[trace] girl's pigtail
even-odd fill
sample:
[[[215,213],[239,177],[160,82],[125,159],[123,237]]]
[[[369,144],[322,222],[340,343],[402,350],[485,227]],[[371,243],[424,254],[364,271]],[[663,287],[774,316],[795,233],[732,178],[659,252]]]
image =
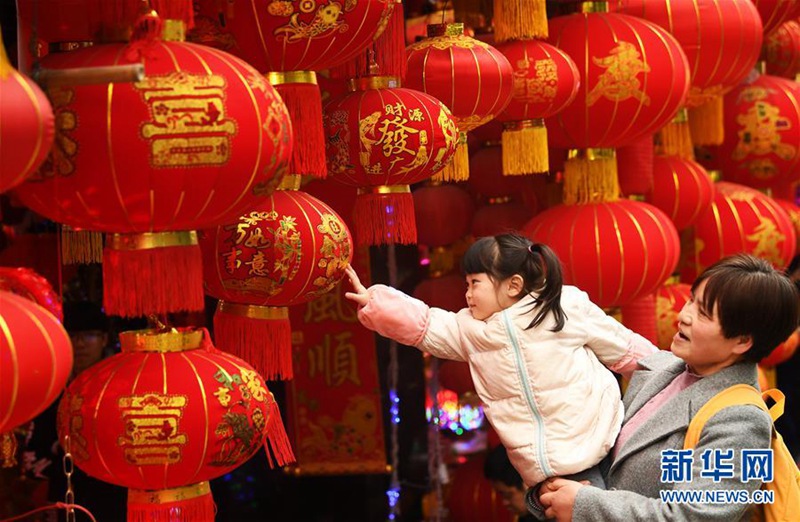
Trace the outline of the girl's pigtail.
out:
[[[532,262],[540,264],[541,271],[544,275],[543,286],[537,300],[537,312],[533,320],[527,328],[537,327],[551,311],[555,319],[555,324],[551,331],[557,332],[562,330],[566,319],[566,315],[561,306],[560,301],[563,283],[563,273],[559,259],[551,249],[545,245],[538,243],[534,243],[527,248],[533,257]]]

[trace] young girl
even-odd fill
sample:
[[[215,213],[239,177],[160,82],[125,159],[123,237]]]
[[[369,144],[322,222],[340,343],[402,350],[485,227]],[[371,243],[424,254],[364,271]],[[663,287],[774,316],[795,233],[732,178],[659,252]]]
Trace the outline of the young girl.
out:
[[[561,264],[550,248],[513,233],[478,239],[468,250],[461,261],[467,284],[466,299],[468,307],[456,313],[431,307],[392,288],[378,284],[366,289],[350,266],[347,273],[354,290],[345,296],[359,305],[358,318],[365,327],[440,358],[468,362],[477,393],[484,403],[484,412],[507,449],[510,460],[530,488],[550,477],[563,476],[589,480],[602,488],[602,479],[596,467],[613,446],[624,416],[618,382],[609,370],[625,371],[639,359],[658,350],[651,343],[614,320],[591,302],[586,294],[573,286],[562,286]]]

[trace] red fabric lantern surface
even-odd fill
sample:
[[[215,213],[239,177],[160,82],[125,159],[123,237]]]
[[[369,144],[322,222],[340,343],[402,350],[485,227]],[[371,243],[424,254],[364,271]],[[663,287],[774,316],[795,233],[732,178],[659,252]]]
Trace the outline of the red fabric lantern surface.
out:
[[[532,241],[544,243],[551,247],[560,259],[564,268],[564,281],[587,292],[592,300],[601,307],[611,307],[625,305],[640,296],[651,293],[669,277],[678,262],[679,250],[679,238],[674,226],[663,212],[649,204],[622,199],[614,202],[556,206],[537,215],[525,226],[524,232]]]
[[[508,201],[509,202],[491,203],[479,208],[475,213],[472,222],[472,235],[476,237],[490,236],[517,231],[521,230],[525,224],[536,214],[536,209],[518,202]]]
[[[752,0],[758,11],[763,24],[763,31],[766,36],[787,21],[800,15],[800,4],[795,0]]]
[[[785,211],[794,227],[797,241],[796,252],[800,252],[800,207],[791,201],[774,198],[772,199]]]
[[[428,26],[428,38],[408,46],[406,52],[408,61],[406,87],[424,92],[440,100],[449,108],[458,127],[460,144],[453,164],[443,171],[440,177],[444,180],[467,180],[469,170],[469,159],[466,144],[466,132],[487,123],[503,111],[511,99],[513,79],[513,69],[507,58],[494,47],[465,35],[463,24],[437,24]]]
[[[654,154],[653,136],[648,135],[639,139],[627,146],[616,149],[618,176],[621,194],[626,196],[633,195],[642,195],[652,190],[653,184]]]
[[[450,245],[469,234],[474,210],[474,204],[468,192],[458,186],[445,184],[421,187],[413,191],[414,206],[416,219],[419,224],[418,239],[419,244],[435,247]]]
[[[463,464],[459,465],[454,472],[446,502],[450,518],[462,522],[484,522],[488,521],[503,522],[511,522],[515,518],[505,505],[505,500],[494,489],[489,481],[483,474],[485,455],[474,455]]]
[[[681,271],[681,280],[690,283],[709,266],[721,258],[738,253],[748,253],[768,260],[781,270],[788,265],[795,253],[796,237],[794,227],[786,212],[775,201],[756,190],[745,186],[727,182],[720,182],[715,185],[715,194],[712,204],[700,215],[693,228],[687,230],[683,238],[683,254],[685,258]]]
[[[670,281],[657,289],[656,294],[656,311],[658,335],[656,345],[663,350],[670,350],[671,346],[672,340],[677,331],[678,315],[683,307],[691,296],[691,285],[678,282],[677,279]]]
[[[413,203],[409,185],[429,178],[449,162],[456,150],[458,132],[451,114],[443,104],[431,96],[411,89],[399,88],[395,79],[388,77],[370,77],[356,81],[356,91],[331,101],[325,108],[325,129],[327,140],[328,172],[337,181],[361,188],[353,211],[358,244],[375,245],[393,243],[409,244],[418,242]]]
[[[200,245],[203,252],[204,280],[207,293],[220,300],[215,318],[215,336],[219,348],[242,357],[269,379],[276,377],[286,379],[292,378],[291,349],[291,331],[287,306],[313,300],[330,291],[344,276],[344,270],[352,258],[352,240],[345,223],[327,204],[301,191],[279,190],[262,203],[232,223],[201,232]]]
[[[503,172],[507,175],[514,175],[547,172],[549,167],[547,149],[547,136],[543,119],[557,113],[570,104],[578,94],[580,75],[575,64],[569,56],[559,49],[542,41],[532,40],[516,40],[498,45],[497,49],[508,59],[513,68],[513,88],[511,101],[497,119],[504,122],[503,141]]]
[[[229,472],[245,462],[268,442],[279,466],[291,462],[293,458],[277,404],[262,378],[245,362],[214,348],[205,330],[160,331],[150,330],[123,332],[120,336],[122,352],[98,363],[81,373],[70,385],[60,403],[58,428],[60,439],[69,435],[68,448],[76,465],[92,477],[131,489],[128,498],[128,520],[214,520],[214,507],[207,481]]]
[[[44,160],[52,145],[54,133],[54,119],[52,107],[44,94],[34,82],[14,69],[8,59],[2,40],[2,33],[0,33],[0,104],[0,119],[2,123],[0,131],[0,194],[19,184],[32,174]]]
[[[119,234],[108,240],[104,254],[104,301],[108,314],[132,316],[203,308],[200,259],[195,240],[183,231],[231,221],[271,192],[287,167],[292,143],[289,118],[279,96],[257,71],[240,60],[219,50],[179,41],[164,41],[151,34],[129,44],[109,44],[48,56],[42,65],[54,69],[144,63],[146,78],[140,82],[52,88],[49,92],[56,108],[57,136],[51,163],[46,165],[30,180],[16,189],[21,202],[44,216],[72,227]],[[153,273],[160,275],[159,285],[152,282]],[[168,235],[150,235],[170,231]]]
[[[0,291],[0,362],[0,434],[33,418],[47,408],[61,393],[72,371],[73,359],[72,346],[68,335],[57,318],[44,308],[28,299],[7,291]]]
[[[784,23],[765,38],[764,55],[768,74],[793,79],[800,73],[800,20],[791,20]]]
[[[800,83],[783,78],[755,73],[751,80],[743,83],[725,96],[725,142],[712,153],[711,167],[723,171],[724,180],[758,188],[800,181],[800,97]]]
[[[17,268],[7,267],[0,267],[0,290],[12,293],[31,300],[44,308],[60,321],[63,321],[63,311],[60,298],[48,281],[42,276],[30,268],[21,267]]]
[[[654,161],[653,186],[650,192],[646,194],[646,200],[667,214],[673,222],[678,230],[683,230],[693,225],[700,215],[712,202],[715,190],[713,181],[705,169],[694,161],[675,156],[655,156]]]
[[[759,365],[768,368],[776,366],[790,359],[795,353],[800,342],[800,334],[795,330],[784,342],[780,344],[766,357],[759,362]]]

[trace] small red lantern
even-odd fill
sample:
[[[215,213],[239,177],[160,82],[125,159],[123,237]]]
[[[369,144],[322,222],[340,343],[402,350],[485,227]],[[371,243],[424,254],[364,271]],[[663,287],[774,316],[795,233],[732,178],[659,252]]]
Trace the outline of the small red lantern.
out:
[[[222,349],[245,359],[267,378],[277,377],[287,379],[292,378],[291,345],[291,331],[287,306],[313,300],[330,291],[344,277],[344,270],[352,258],[352,242],[349,231],[339,216],[325,203],[301,191],[278,190],[263,203],[230,224],[201,232],[200,245],[203,253],[204,279],[207,293],[220,300],[214,320],[217,344]]]
[[[374,245],[390,243],[417,243],[413,203],[409,185],[427,179],[446,165],[455,153],[458,138],[456,126],[450,113],[443,104],[431,96],[411,89],[397,88],[397,81],[389,77],[370,77],[356,81],[356,91],[332,101],[325,108],[325,126],[328,154],[328,171],[336,181],[360,187],[354,210],[356,234],[359,244]]]
[[[712,166],[722,171],[725,180],[758,188],[800,181],[800,90],[800,84],[784,78],[755,73],[751,80],[743,83],[725,96],[725,117],[726,141],[713,152]]]
[[[54,119],[52,107],[44,94],[34,82],[14,69],[8,59],[0,31],[0,91],[3,95],[0,99],[0,119],[2,123],[0,131],[0,193],[4,192],[19,184],[32,174],[44,160],[52,145],[54,133]]]
[[[656,345],[663,350],[670,350],[673,338],[677,331],[678,315],[687,301],[691,298],[691,285],[678,282],[677,278],[674,278],[656,290],[656,309],[658,336]]]
[[[508,59],[513,68],[513,88],[511,102],[497,118],[505,127],[502,135],[503,151],[503,174],[516,175],[547,172],[549,167],[547,148],[547,134],[543,120],[557,113],[570,104],[578,94],[580,76],[576,65],[568,55],[556,47],[537,40],[516,40],[498,45],[497,49]]]
[[[0,339],[0,434],[33,418],[47,408],[61,393],[71,373],[73,361],[72,346],[68,335],[57,318],[44,308],[30,300],[7,291],[0,291],[0,325],[2,332]]]
[[[112,233],[104,253],[104,303],[108,314],[129,316],[203,309],[200,256],[190,230],[234,219],[270,192],[285,171],[292,146],[289,117],[278,95],[257,71],[240,60],[216,49],[178,41],[164,40],[150,33],[129,44],[108,44],[47,56],[41,64],[53,69],[144,63],[146,78],[138,82],[51,88],[48,92],[56,108],[57,137],[51,163],[43,167],[31,180],[17,188],[17,194],[24,204],[44,216],[76,228]],[[151,15],[141,24],[156,31],[162,22]],[[156,274],[160,284],[152,284]]]
[[[408,62],[406,86],[426,93],[440,100],[450,109],[459,131],[459,147],[454,160],[441,174],[443,180],[467,180],[469,172],[469,160],[466,142],[467,132],[488,122],[502,112],[512,98],[513,69],[507,58],[494,47],[465,35],[463,23],[427,25],[428,38],[408,46],[406,51]]]
[[[686,259],[681,271],[681,281],[691,282],[710,265],[723,257],[744,252],[769,260],[779,269],[786,268],[795,253],[796,238],[794,227],[785,211],[773,200],[755,189],[727,182],[720,182],[715,185],[715,194],[712,204],[699,217],[687,234],[683,248]]]
[[[679,252],[679,238],[674,225],[662,211],[646,203],[621,199],[613,202],[555,206],[537,215],[525,226],[524,232],[532,241],[545,243],[555,251],[563,265],[565,283],[575,285],[588,293],[591,299],[601,307],[609,307],[625,305],[637,297],[651,293],[669,277],[678,262]]]
[[[124,332],[120,336],[122,353],[101,361],[83,372],[71,383],[59,406],[58,432],[63,445],[79,468],[95,478],[128,488],[128,520],[213,520],[215,509],[207,481],[229,472],[245,462],[268,442],[280,466],[292,461],[293,457],[276,402],[262,378],[245,362],[214,348],[205,330],[158,331],[152,330]]]
[[[766,37],[764,50],[767,72],[772,75],[793,79],[800,73],[800,20],[791,20],[786,22]]]
[[[694,161],[675,156],[655,156],[654,161],[653,184],[651,191],[646,196],[647,201],[666,213],[673,222],[678,230],[683,230],[693,225],[703,211],[711,204],[714,194],[714,185],[713,181],[705,169]]]
[[[795,0],[752,0],[758,11],[763,22],[763,30],[764,34],[769,34],[784,23],[784,22],[800,15],[800,4]]]
[[[416,189],[413,193],[416,220],[419,224],[418,243],[426,246],[435,247],[450,245],[469,234],[474,208],[473,202],[468,192],[458,186],[445,184],[427,186]]]

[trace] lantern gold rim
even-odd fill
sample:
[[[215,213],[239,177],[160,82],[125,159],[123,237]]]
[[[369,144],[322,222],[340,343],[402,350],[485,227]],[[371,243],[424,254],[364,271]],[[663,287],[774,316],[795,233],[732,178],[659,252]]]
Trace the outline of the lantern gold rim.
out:
[[[120,344],[122,351],[127,353],[136,352],[157,352],[161,353],[172,352],[181,352],[199,348],[204,336],[204,330],[178,330],[160,331],[152,329],[125,331],[119,334]]]
[[[464,33],[464,23],[442,23],[440,24],[429,24],[426,28],[428,37],[449,36],[462,36]]]
[[[615,149],[611,148],[588,148],[584,149],[570,149],[568,152],[568,159],[584,158],[590,160],[588,161],[603,159],[611,159],[615,158]]]
[[[536,128],[541,128],[545,127],[545,123],[543,118],[536,118],[532,119],[515,121],[504,122],[503,124],[504,130],[517,131],[525,129]]]
[[[107,247],[113,250],[141,250],[181,246],[193,246],[198,245],[197,233],[194,231],[173,231],[169,232],[148,233],[130,234],[111,234],[109,239],[107,236]]]
[[[128,502],[138,504],[152,504],[157,505],[171,503],[188,500],[211,494],[210,483],[207,481],[181,487],[162,490],[152,490],[154,491],[131,489],[128,490]]]
[[[399,78],[392,76],[368,76],[370,77],[356,78],[348,80],[348,90],[352,92],[378,89],[397,88],[401,88],[401,83]]]
[[[411,191],[409,185],[379,185],[381,186],[361,187],[360,186],[357,192],[358,195],[371,194],[395,194],[410,193]]]
[[[579,8],[581,13],[609,13],[608,1],[585,1],[580,4]]]
[[[171,41],[184,42],[186,39],[186,24],[183,20],[171,19],[164,19],[161,37],[163,41]]]
[[[312,71],[291,71],[279,72],[273,71],[265,73],[265,77],[270,84],[274,86],[284,84],[294,84],[301,83],[317,85],[317,81],[316,72]]]
[[[268,320],[285,320],[289,318],[289,312],[287,307],[280,307],[234,303],[221,300],[218,303],[217,312],[229,314],[253,319]]]

